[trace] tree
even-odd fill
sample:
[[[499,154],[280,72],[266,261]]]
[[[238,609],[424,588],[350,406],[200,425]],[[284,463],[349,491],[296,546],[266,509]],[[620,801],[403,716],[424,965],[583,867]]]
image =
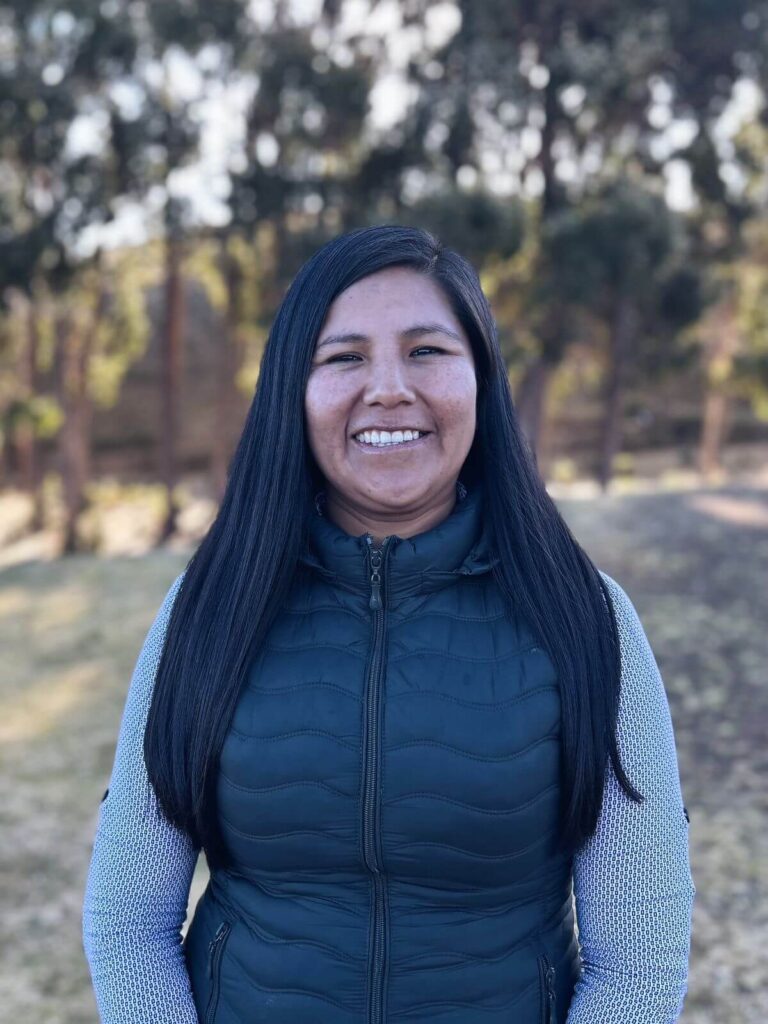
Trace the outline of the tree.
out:
[[[0,257],[0,304],[6,304],[9,288],[21,293],[31,305],[20,357],[22,401],[31,409],[31,390],[38,382],[39,297],[67,295],[84,263],[75,243],[88,228],[109,218],[110,177],[104,159],[106,153],[72,148],[72,130],[104,82],[122,68],[133,52],[130,32],[123,21],[110,16],[107,3],[96,10],[82,3],[67,5],[52,0],[29,4],[11,3],[4,6],[4,58],[0,72],[0,124],[2,175],[0,179]],[[59,317],[53,333],[62,414],[59,463],[68,510],[65,532],[65,551],[76,545],[73,519],[83,505],[88,442],[82,433],[89,421],[87,400],[82,389],[92,348],[92,335],[77,339],[81,312],[58,303]],[[29,415],[16,417],[21,468],[27,486],[38,490],[41,477],[34,434],[29,430],[42,417]],[[34,520],[40,521],[40,498],[36,492]]]
[[[414,60],[409,68],[426,114],[423,137],[437,166],[446,175],[500,180],[505,189],[525,192],[538,203],[534,235],[546,236],[550,222],[577,205],[601,184],[625,177],[662,184],[665,165],[676,153],[660,139],[668,122],[659,120],[663,93],[673,116],[693,118],[702,125],[724,104],[736,79],[750,66],[764,68],[764,32],[754,30],[759,5],[742,0],[734,4],[707,5],[593,1],[576,3],[494,2],[475,4],[459,0],[459,28],[440,51]],[[549,264],[547,246],[530,246],[527,256],[529,294],[519,307],[530,319],[523,331],[537,346],[529,355],[517,389],[517,408],[533,447],[537,446],[549,382],[574,336],[566,305],[560,300],[557,266]],[[430,5],[409,4],[410,23],[422,21]],[[519,262],[513,273],[519,285],[526,285]]]
[[[615,181],[575,208],[564,212],[550,221],[543,239],[548,265],[555,268],[560,301],[567,312],[580,308],[605,323],[608,342],[604,399],[605,404],[597,476],[604,489],[611,479],[613,459],[621,445],[625,394],[630,368],[642,358],[642,349],[652,350],[656,374],[672,357],[668,350],[677,331],[698,317],[701,309],[698,281],[686,268],[687,242],[683,220],[672,214],[661,197],[628,181]]]

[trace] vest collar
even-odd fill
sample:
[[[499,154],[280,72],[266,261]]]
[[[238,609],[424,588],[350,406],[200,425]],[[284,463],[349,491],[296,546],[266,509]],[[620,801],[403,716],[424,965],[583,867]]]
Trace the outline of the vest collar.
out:
[[[490,571],[497,559],[493,554],[486,518],[483,514],[483,488],[478,484],[470,490],[458,480],[455,506],[445,519],[428,530],[406,539],[392,534],[381,543],[384,552],[383,569],[388,594],[392,596],[439,589],[458,576],[475,576]],[[369,534],[349,535],[324,514],[325,492],[321,491],[315,495],[308,517],[308,544],[299,560],[324,576],[355,592],[367,593],[370,588]]]

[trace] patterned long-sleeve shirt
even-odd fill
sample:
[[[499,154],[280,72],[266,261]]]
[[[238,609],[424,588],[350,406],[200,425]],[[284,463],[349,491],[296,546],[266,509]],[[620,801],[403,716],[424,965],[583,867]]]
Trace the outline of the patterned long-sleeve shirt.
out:
[[[638,806],[624,794],[609,763],[606,775],[604,802],[596,832],[573,858],[573,886],[582,965],[567,1019],[568,1024],[668,1024],[678,1019],[686,992],[694,886],[689,863],[687,812],[683,805],[671,714],[659,670],[634,606],[620,585],[603,572],[613,600],[621,642],[622,674],[617,736],[624,771],[646,799]],[[100,806],[83,907],[83,941],[101,1021],[105,1024],[199,1024],[181,944],[190,887],[199,852],[187,836],[156,814],[156,800],[143,760],[143,736],[165,632],[183,572],[172,584],[146,636],[130,682],[107,793]]]

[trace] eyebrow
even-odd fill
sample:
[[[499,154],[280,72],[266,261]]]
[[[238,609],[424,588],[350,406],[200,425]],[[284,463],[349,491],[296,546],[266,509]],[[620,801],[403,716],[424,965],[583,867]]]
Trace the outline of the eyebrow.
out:
[[[446,326],[436,322],[434,323],[422,323],[413,325],[400,332],[400,338],[409,339],[428,334],[440,333],[460,342],[464,340],[458,333]],[[370,342],[370,336],[358,333],[353,332],[333,335],[329,335],[317,344],[316,349],[335,344],[364,343]]]

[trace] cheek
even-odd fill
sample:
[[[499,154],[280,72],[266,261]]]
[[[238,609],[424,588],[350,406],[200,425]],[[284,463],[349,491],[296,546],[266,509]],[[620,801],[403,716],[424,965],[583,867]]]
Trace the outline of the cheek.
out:
[[[326,437],[343,432],[348,412],[349,403],[345,388],[336,381],[322,381],[315,377],[308,383],[305,395],[305,412],[310,438]]]
[[[435,383],[433,398],[434,406],[446,426],[474,423],[477,397],[477,386],[473,370],[469,368],[448,368]]]

